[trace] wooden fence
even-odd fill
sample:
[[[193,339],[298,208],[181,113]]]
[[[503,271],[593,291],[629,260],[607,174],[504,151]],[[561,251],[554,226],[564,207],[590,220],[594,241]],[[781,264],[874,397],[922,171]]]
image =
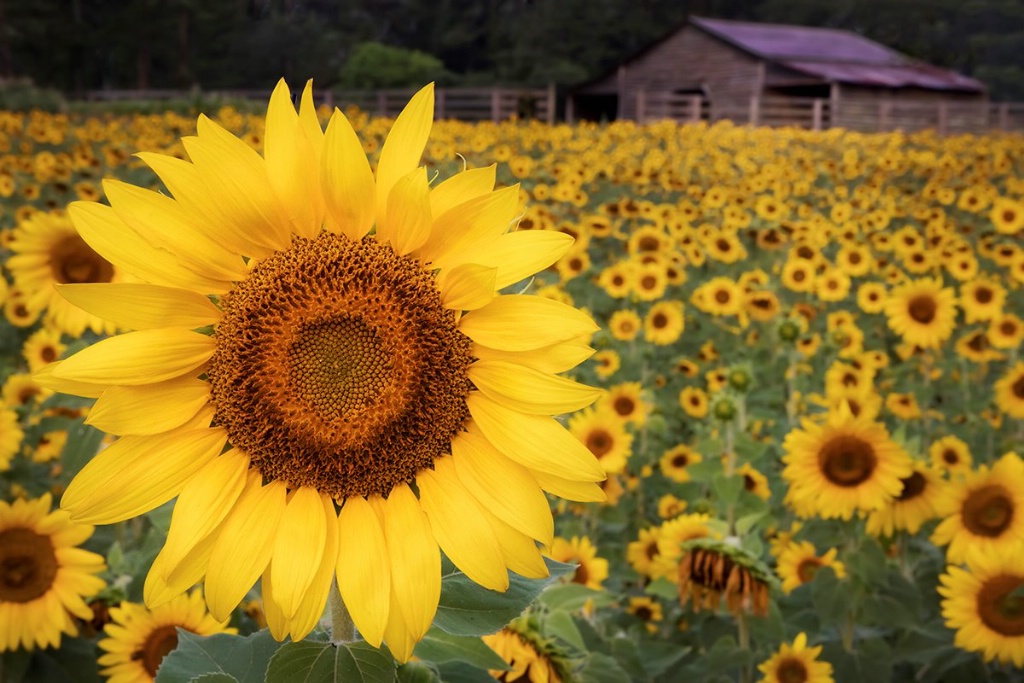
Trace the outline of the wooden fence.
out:
[[[636,95],[637,120],[644,123],[670,119],[681,123],[728,120],[744,125],[777,127],[788,126],[817,130],[838,127],[870,132],[901,130],[907,132],[932,129],[943,135],[997,130],[1024,131],[1024,103],[967,102],[948,100],[933,101],[841,99],[835,107],[829,99],[774,96],[752,97],[747,100],[711,101],[701,95],[678,95],[673,93],[641,90]]]
[[[542,89],[512,88],[435,88],[435,118],[471,121],[502,121],[514,116],[524,119],[535,119],[554,124],[556,111],[556,94],[554,86]],[[415,92],[411,89],[389,89],[353,91],[322,91],[317,93],[329,107],[355,106],[376,115],[390,117],[397,115]],[[86,93],[87,101],[110,101],[184,99],[195,97],[195,93],[177,90],[93,90]],[[231,90],[225,91],[203,92],[203,96],[264,100],[269,96],[265,90]]]

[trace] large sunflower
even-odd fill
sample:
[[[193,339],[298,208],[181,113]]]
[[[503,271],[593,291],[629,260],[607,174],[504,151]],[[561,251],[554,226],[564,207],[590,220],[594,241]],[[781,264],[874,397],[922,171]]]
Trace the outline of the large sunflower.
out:
[[[989,553],[979,548],[970,550],[966,557],[967,569],[951,565],[939,579],[941,584],[937,591],[943,596],[942,613],[948,627],[956,630],[954,642],[957,646],[969,651],[980,652],[986,661],[996,659],[1019,668],[1024,667],[1024,599],[1020,596],[1024,588],[1024,547],[1017,545],[999,553]]]
[[[0,501],[0,625],[0,653],[8,650],[59,647],[62,633],[74,636],[78,633],[73,617],[91,621],[93,612],[84,599],[95,595],[106,583],[95,575],[105,569],[103,558],[99,555],[76,547],[92,535],[94,527],[69,521],[67,512],[51,509],[51,496],[47,494],[40,498],[32,500],[18,499],[11,503]]]
[[[936,502],[937,514],[944,518],[932,534],[931,541],[938,545],[949,545],[946,552],[949,562],[962,562],[970,548],[976,547],[994,555],[1024,544],[1024,462],[1013,452],[1004,455],[990,469],[983,464],[963,479],[949,483],[945,496]]]
[[[178,646],[178,628],[202,636],[207,636],[219,633],[234,633],[235,629],[227,628],[227,624],[216,620],[208,614],[201,592],[197,590],[187,595],[181,595],[151,611],[141,604],[124,602],[110,610],[111,622],[105,626],[106,637],[97,644],[104,653],[97,659],[103,674],[112,683],[149,683],[153,681],[163,658]]]
[[[924,278],[895,287],[890,293],[884,309],[887,316],[889,327],[902,336],[907,343],[926,349],[939,348],[951,335],[956,322],[956,295],[952,288],[943,288],[940,280],[933,278]]]
[[[555,375],[578,364],[593,352],[583,341],[597,329],[588,316],[542,296],[498,292],[556,261],[572,245],[572,237],[553,231],[508,232],[519,209],[519,187],[494,190],[495,167],[465,171],[432,187],[419,161],[431,129],[433,87],[417,93],[394,123],[373,172],[350,122],[337,109],[322,133],[307,85],[297,114],[283,81],[270,97],[263,156],[204,116],[198,120],[198,136],[182,140],[191,162],[154,154],[140,154],[168,188],[173,198],[111,180],[104,184],[111,206],[75,202],[69,211],[83,239],[107,260],[144,283],[69,285],[60,290],[70,301],[133,332],[98,342],[45,372],[47,385],[71,393],[99,396],[89,421],[122,438],[91,461],[68,487],[61,503],[77,520],[112,524],[178,498],[166,543],[148,575],[145,597],[150,608],[166,602],[205,577],[206,600],[215,619],[224,620],[261,576],[267,619],[275,638],[306,636],[323,612],[333,575],[358,630],[374,646],[384,640],[402,662],[431,624],[440,594],[440,550],[475,581],[499,592],[509,586],[507,568],[533,578],[547,573],[534,539],[548,544],[554,532],[545,490],[575,500],[601,500],[604,472],[590,452],[551,416],[590,405],[600,392]]]
[[[799,512],[809,512],[828,518],[850,519],[856,511],[868,511],[880,508],[900,493],[903,487],[902,480],[912,474],[912,462],[900,446],[891,440],[884,425],[862,417],[854,417],[847,409],[831,413],[824,426],[805,419],[801,427],[789,432],[783,443],[785,468],[782,475],[791,484],[786,500]]]

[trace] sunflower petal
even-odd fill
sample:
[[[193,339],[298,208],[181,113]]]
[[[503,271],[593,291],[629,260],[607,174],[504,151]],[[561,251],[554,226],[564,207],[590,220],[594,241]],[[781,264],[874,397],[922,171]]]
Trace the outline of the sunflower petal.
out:
[[[502,295],[496,297],[486,306],[465,315],[459,322],[459,329],[477,343],[495,349],[509,351],[527,351],[561,342],[574,341],[599,329],[590,317],[573,307],[547,298],[530,295]]]
[[[469,378],[484,395],[507,408],[529,414],[556,415],[576,411],[593,403],[602,395],[603,390],[581,384],[566,378],[541,372],[517,363],[499,360],[486,361],[480,360],[471,365],[468,372]]]
[[[603,481],[606,475],[597,460],[585,446],[552,417],[524,414],[506,408],[477,392],[471,392],[467,400],[470,413],[484,435],[497,449],[513,460],[529,468],[577,481]]]
[[[160,382],[187,374],[205,364],[213,354],[214,340],[208,336],[181,329],[155,329],[131,332],[102,340],[82,350],[62,362],[54,371],[55,377],[89,383],[106,383],[131,386]]]
[[[382,243],[390,243],[398,255],[405,255],[422,245],[429,235],[431,230],[429,192],[425,167],[418,167],[405,176],[396,181],[388,197],[386,217],[377,226],[377,240]]]
[[[575,238],[565,233],[553,230],[522,230],[501,235],[491,243],[481,245],[474,250],[473,258],[474,262],[497,268],[496,287],[500,289],[520,281],[552,265],[570,250]]]
[[[542,372],[555,374],[563,372],[575,367],[593,355],[595,350],[582,341],[568,341],[526,351],[505,351],[489,348],[474,342],[472,349],[472,355],[481,360],[499,360],[516,362]]]
[[[603,502],[607,500],[607,496],[602,488],[597,483],[573,480],[536,470],[530,470],[541,489],[566,500],[581,502]]]
[[[389,615],[391,587],[390,564],[384,533],[376,514],[367,501],[358,495],[346,499],[338,519],[339,545],[337,560],[337,578],[340,592],[356,626],[366,641],[375,647],[380,647]]]
[[[326,496],[321,496],[324,517],[328,521],[326,536],[320,565],[292,620],[289,633],[294,641],[301,640],[316,626],[323,614],[336,571],[339,537],[336,513],[333,500]]]
[[[147,435],[165,432],[180,426],[194,417],[209,400],[211,386],[206,382],[186,376],[157,383],[137,386],[115,386],[104,392],[90,410],[85,423],[112,434],[121,435]]]
[[[443,457],[434,460],[434,470],[423,470],[417,474],[416,482],[420,492],[420,504],[429,522],[434,536],[447,557],[473,581],[489,589],[503,592],[509,587],[509,579],[500,547],[489,524],[481,512],[479,504],[458,478],[451,458]]]
[[[395,592],[392,607],[401,611],[409,634],[416,641],[420,640],[429,628],[437,608],[440,596],[441,580],[440,552],[427,519],[416,497],[406,484],[401,484],[393,489],[385,502],[385,536],[391,570],[392,586]]]
[[[313,98],[313,83],[311,79],[306,82],[300,99],[299,114],[300,123],[318,158],[322,152],[322,147],[324,135]]]
[[[275,539],[273,554],[270,565],[274,579],[274,595],[285,617],[290,620],[294,617],[306,593],[319,570],[326,540],[328,520],[324,517],[324,507],[320,493],[311,487],[303,486],[293,491],[285,509]],[[334,519],[330,523],[336,526]]]
[[[307,238],[315,236],[319,231],[323,222],[324,202],[318,183],[309,180],[318,178],[318,159],[312,143],[308,138],[292,103],[290,90],[282,78],[272,92],[266,116],[264,151],[268,180],[282,203],[287,207],[295,233]]]
[[[84,283],[56,285],[58,293],[75,306],[124,328],[136,330],[166,327],[179,327],[187,329],[195,329],[215,324],[221,317],[220,310],[204,295],[185,289],[138,283]]]
[[[347,118],[336,108],[328,124],[323,144],[324,148],[321,160],[322,193],[329,213],[338,232],[353,240],[359,240],[368,233],[374,224],[376,208],[374,204],[375,188],[372,170],[361,143]]]
[[[384,632],[384,639],[390,651],[397,661],[404,664],[409,661],[418,638],[414,636],[406,621],[402,612],[397,606],[399,598],[393,585],[390,592],[390,602],[393,606],[388,615],[387,622]]]
[[[262,575],[260,589],[263,605],[264,615],[269,630],[273,638],[278,641],[282,641],[287,637],[289,629],[289,620],[285,615],[280,602],[275,593],[275,586],[281,585],[273,579],[273,570],[272,563],[267,565]]]
[[[385,222],[388,198],[394,185],[418,166],[428,139],[433,122],[434,104],[434,84],[428,84],[414,95],[396,119],[382,147],[377,167],[376,182],[376,218],[378,226]]]
[[[90,460],[68,486],[61,499],[61,507],[69,512],[75,522],[108,524],[134,517],[153,509],[178,495],[189,478],[219,454],[228,437],[222,429],[180,429],[154,436],[125,436]]]
[[[471,169],[458,173],[443,181],[430,192],[431,215],[439,216],[462,203],[493,191],[496,179],[496,163],[483,168]]]
[[[220,621],[226,620],[251,588],[270,562],[279,525],[286,506],[286,485],[278,480],[264,487],[257,476],[251,478],[220,529],[212,549],[205,583],[207,603],[214,618]]]
[[[33,381],[41,387],[55,391],[88,398],[97,398],[111,386],[107,383],[102,384],[81,382],[59,378],[53,374],[64,361],[56,361],[37,370],[32,376]]]
[[[496,291],[495,283],[496,269],[476,264],[463,264],[447,271],[442,271],[438,277],[438,285],[442,294],[442,300],[445,307],[454,310],[472,310],[480,308],[488,304],[494,298]]]
[[[533,538],[517,530],[492,514],[484,506],[483,513],[488,520],[498,541],[505,563],[509,569],[524,577],[535,579],[549,577],[549,571],[541,553]]]
[[[417,252],[416,256],[423,261],[433,263],[435,267],[443,269],[475,261],[475,250],[484,245],[490,244],[509,229],[519,205],[519,186],[511,186],[463,202],[439,216],[434,215],[434,224],[430,237]]]

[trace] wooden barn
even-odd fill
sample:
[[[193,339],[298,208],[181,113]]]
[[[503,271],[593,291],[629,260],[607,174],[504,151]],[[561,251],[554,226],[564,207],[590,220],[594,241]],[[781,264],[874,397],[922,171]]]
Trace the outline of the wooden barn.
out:
[[[730,120],[758,125],[797,125],[814,128],[843,127],[863,130],[914,129],[934,126],[944,130],[971,130],[985,125],[988,119],[999,114],[989,105],[985,86],[973,78],[911,58],[850,31],[692,17],[686,23],[620,65],[612,72],[571,90],[567,100],[567,117],[571,120],[630,119],[644,121],[668,118],[679,120]]]

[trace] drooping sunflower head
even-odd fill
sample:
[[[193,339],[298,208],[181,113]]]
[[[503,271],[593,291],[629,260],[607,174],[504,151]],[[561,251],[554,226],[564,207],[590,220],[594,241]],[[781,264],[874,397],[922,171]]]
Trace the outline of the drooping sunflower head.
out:
[[[101,524],[126,519],[178,497],[170,534],[146,581],[146,603],[156,607],[205,578],[205,597],[216,620],[224,620],[261,576],[266,618],[274,636],[302,638],[321,615],[333,575],[360,632],[376,646],[383,640],[404,661],[432,621],[439,594],[441,550],[473,579],[497,591],[508,587],[508,569],[536,578],[546,572],[536,541],[549,542],[554,531],[544,490],[582,501],[601,500],[604,472],[591,453],[553,417],[589,405],[602,393],[561,376],[593,353],[585,342],[597,328],[589,317],[566,303],[534,294],[502,294],[506,288],[557,262],[572,246],[572,236],[552,230],[513,230],[520,202],[518,186],[495,189],[495,167],[468,170],[432,184],[420,161],[432,126],[433,88],[423,88],[396,119],[372,168],[351,122],[337,109],[323,131],[307,84],[297,112],[285,83],[278,84],[268,107],[263,154],[204,116],[182,144],[189,160],[147,153],[139,155],[159,176],[170,195],[110,180],[103,184],[110,206],[79,201],[68,209],[83,242],[136,282],[69,284],[59,290],[69,301],[129,332],[99,342],[42,372],[49,387],[98,399],[89,423],[122,437],[86,466],[67,489],[61,503],[75,518]]]

